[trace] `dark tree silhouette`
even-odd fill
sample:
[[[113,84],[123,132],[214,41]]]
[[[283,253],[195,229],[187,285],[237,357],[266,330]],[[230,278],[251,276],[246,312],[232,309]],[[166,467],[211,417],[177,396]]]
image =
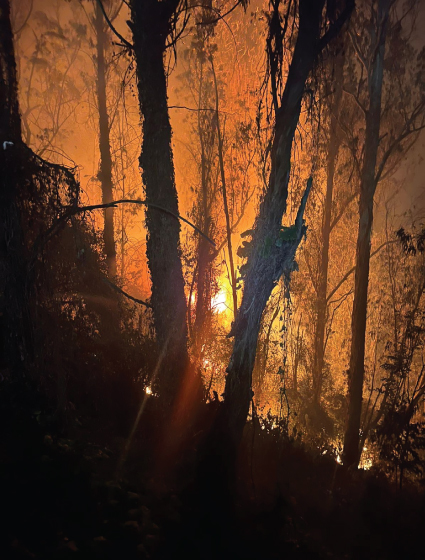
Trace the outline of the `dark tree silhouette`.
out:
[[[176,187],[171,142],[172,133],[167,104],[167,79],[164,62],[167,41],[175,27],[180,0],[131,0],[130,5],[135,59],[140,108],[143,118],[143,139],[140,163],[142,169],[147,202],[159,205],[178,215],[178,199]],[[179,242],[180,224],[168,215],[148,206],[146,212],[146,224],[148,232],[147,254],[152,283],[152,303],[155,328],[162,362],[158,370],[157,384],[165,403],[172,403],[182,388],[182,381],[189,368],[186,316],[187,312]]]
[[[321,51],[339,32],[351,13],[354,3],[348,0],[337,17],[333,18],[326,32],[321,36],[323,26],[325,0],[301,0],[298,5],[298,33],[292,60],[283,93],[279,101],[275,96],[275,127],[271,155],[271,169],[268,186],[260,207],[252,234],[252,240],[246,247],[247,261],[244,267],[244,290],[241,305],[229,336],[234,336],[234,345],[230,363],[227,370],[224,402],[220,408],[213,431],[211,449],[208,453],[208,460],[225,479],[232,480],[236,456],[252,397],[252,375],[262,314],[271,293],[281,276],[289,278],[294,267],[295,253],[306,231],[303,219],[306,202],[312,182],[310,178],[294,224],[288,228],[282,228],[282,218],[286,210],[290,172],[290,162],[293,140],[300,114],[306,81]],[[282,19],[278,16],[269,20],[269,42],[275,45],[274,50],[282,48]],[[281,76],[273,75],[273,68],[271,64],[272,74],[272,91],[277,92],[276,82]],[[274,12],[278,14],[280,1],[272,2]],[[282,72],[277,65],[275,72]]]
[[[322,222],[322,245],[320,249],[316,304],[317,308],[317,316],[314,335],[313,374],[313,399],[315,406],[320,406],[323,382],[323,375],[325,352],[325,336],[328,310],[327,305],[328,277],[330,238],[332,226],[332,214],[335,174],[338,154],[341,144],[341,135],[338,130],[338,114],[342,97],[344,57],[342,51],[342,45],[339,45],[341,51],[334,54],[333,65],[334,90],[329,107],[329,138],[327,148],[326,175],[326,190]]]
[[[46,236],[64,207],[78,204],[79,188],[72,171],[61,166],[47,162],[32,152],[22,140],[15,57],[12,32],[10,22],[10,6],[8,0],[1,0],[0,5],[0,216],[0,289],[1,333],[3,349],[2,365],[15,373],[23,372],[36,355],[34,344],[34,325],[37,302],[37,289],[43,283],[39,273],[43,263],[40,257]]]
[[[26,281],[26,267],[21,215],[18,199],[22,172],[20,157],[21,149],[21,122],[19,110],[16,67],[14,53],[13,36],[10,23],[10,8],[8,0],[1,0],[0,5],[0,229],[0,282],[3,355],[2,357],[3,365],[15,368],[26,356],[30,351],[31,339],[29,331],[28,303]]]
[[[358,465],[361,454],[360,435],[363,389],[369,277],[374,204],[374,197],[378,183],[395,169],[400,162],[400,158],[412,147],[424,125],[425,100],[422,81],[414,74],[422,70],[408,68],[416,58],[403,35],[402,16],[398,15],[394,0],[380,0],[371,6],[367,3],[358,10],[355,21],[358,32],[350,31],[350,38],[361,70],[366,72],[357,93],[353,95],[357,108],[363,114],[365,123],[365,140],[362,154],[357,163],[360,169],[359,226],[357,239],[353,310],[351,330],[352,334],[349,371],[348,416],[344,440],[344,464],[348,467]],[[398,80],[400,72],[406,72],[406,79]],[[407,10],[415,6],[413,2],[405,5]],[[394,102],[399,100],[402,109]]]
[[[106,75],[107,67],[105,59],[105,48],[107,44],[106,25],[100,4],[96,0],[95,5],[96,14],[94,20],[94,26],[96,37],[96,66],[97,74],[96,78],[98,110],[99,116],[99,130],[100,168],[99,177],[101,182],[102,192],[102,202],[107,204],[113,201],[112,162],[110,144],[110,131],[107,104],[106,81]],[[103,231],[106,260],[108,269],[108,273],[111,278],[115,277],[117,272],[116,257],[116,251],[114,235],[114,208],[108,208],[104,210],[104,227]]]

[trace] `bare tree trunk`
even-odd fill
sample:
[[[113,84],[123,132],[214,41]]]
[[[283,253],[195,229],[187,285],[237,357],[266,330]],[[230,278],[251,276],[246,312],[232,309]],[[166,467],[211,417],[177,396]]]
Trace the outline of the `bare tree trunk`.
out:
[[[210,282],[208,282],[208,274],[211,264],[210,245],[204,237],[200,237],[198,242],[197,275],[196,285],[197,289],[196,311],[194,325],[195,345],[195,354],[198,361],[201,357],[202,349],[205,339],[207,311],[210,305],[211,298],[210,287]],[[203,67],[203,62],[201,59],[200,64],[199,98],[198,103],[198,134],[200,143],[201,153],[201,214],[199,228],[208,236],[211,224],[210,207],[208,203],[208,192],[210,185],[210,175],[211,171],[210,167],[211,163],[208,159],[206,154],[205,137],[205,129],[202,125],[201,121],[202,101],[202,95],[204,86]]]
[[[22,226],[21,211],[18,199],[21,178],[25,173],[25,167],[22,158],[21,120],[19,111],[17,78],[12,31],[10,21],[10,6],[8,0],[0,0],[0,310],[2,355],[0,359],[0,367],[9,367],[15,374],[24,364],[26,359],[31,353],[32,342],[27,287],[27,263]]]
[[[354,298],[351,330],[352,334],[349,373],[348,404],[348,416],[344,440],[344,465],[348,467],[353,466],[357,467],[361,452],[359,448],[360,436],[360,426],[364,372],[365,341],[371,240],[371,235],[373,220],[373,201],[377,183],[376,176],[376,166],[379,143],[379,136],[381,113],[381,104],[386,34],[391,0],[380,0],[378,7],[378,30],[376,38],[376,46],[369,76],[369,107],[366,113],[366,133],[364,157],[361,177],[359,207],[359,228],[357,241]]]
[[[166,40],[171,30],[171,20],[177,8],[178,0],[168,0],[161,2],[155,0],[133,1],[131,5],[132,26],[140,107],[143,117],[143,140],[140,161],[146,193],[146,201],[160,206],[178,215],[178,200],[175,180],[171,139],[172,133],[169,118],[167,100],[167,83],[164,65],[164,55]],[[165,403],[172,403],[177,396],[189,363],[187,346],[186,303],[180,251],[180,223],[172,217],[149,206],[146,211],[146,225],[148,230],[147,253],[152,282],[152,296],[153,314],[158,346],[163,358],[157,381],[160,393]]]
[[[322,245],[319,260],[319,277],[316,302],[317,314],[314,341],[313,374],[313,402],[316,406],[320,406],[322,390],[325,349],[325,335],[328,309],[327,299],[329,255],[334,183],[336,164],[341,141],[338,135],[338,113],[342,96],[343,62],[343,56],[339,54],[335,63],[335,73],[334,78],[335,90],[332,102],[330,106],[330,123],[327,162],[327,179],[322,228]]]
[[[105,22],[99,2],[95,1],[96,9],[95,25],[97,57],[97,95],[99,118],[100,171],[99,176],[101,182],[102,192],[102,203],[107,204],[113,201],[112,162],[110,147],[110,135],[107,105],[106,82],[106,66],[104,53],[106,43]],[[112,279],[117,275],[116,251],[114,235],[114,208],[108,208],[104,210],[104,228],[103,233],[104,243],[108,273]]]
[[[237,287],[232,245],[232,230],[230,220],[227,196],[226,181],[224,165],[223,148],[223,139],[220,126],[219,99],[217,81],[213,59],[211,55],[211,66],[214,82],[215,91],[216,117],[216,122],[218,141],[218,152],[220,173],[222,188],[223,203],[226,222],[226,233],[229,258],[230,278],[232,291],[233,311],[234,319],[236,319],[237,313]]]

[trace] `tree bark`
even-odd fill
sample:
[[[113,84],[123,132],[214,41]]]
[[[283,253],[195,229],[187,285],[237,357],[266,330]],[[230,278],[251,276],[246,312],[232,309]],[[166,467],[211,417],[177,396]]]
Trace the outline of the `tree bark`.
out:
[[[351,329],[352,333],[349,374],[348,401],[348,415],[344,440],[343,464],[347,467],[358,466],[361,453],[359,446],[360,440],[360,427],[364,373],[365,342],[371,239],[371,235],[373,220],[373,201],[377,183],[376,176],[376,167],[379,143],[379,136],[381,113],[381,104],[385,48],[389,11],[392,0],[379,0],[378,11],[378,29],[376,35],[376,46],[372,60],[368,86],[369,102],[369,107],[366,113],[366,132],[364,156],[361,176],[359,206],[359,226],[356,250],[356,260],[354,298]]]
[[[168,0],[161,2],[154,0],[134,1],[130,2],[134,50],[137,66],[136,70],[140,107],[143,118],[143,138],[140,165],[142,169],[147,202],[156,204],[178,215],[178,198],[176,189],[171,141],[172,134],[167,105],[167,83],[164,65],[164,53],[167,39],[171,30],[171,20],[177,8],[178,0]],[[180,225],[177,220],[166,214],[148,206],[146,212],[146,224],[148,232],[147,255],[152,282],[152,296],[153,316],[159,350],[162,360],[156,383],[166,405],[172,403],[178,393],[188,366],[187,334],[186,315],[187,310],[180,252]]]
[[[337,53],[336,57],[334,78],[335,90],[330,107],[330,122],[327,163],[327,178],[322,227],[322,245],[319,260],[319,277],[316,302],[317,314],[314,341],[313,376],[313,402],[314,406],[320,406],[323,382],[323,374],[325,351],[325,336],[328,310],[327,299],[329,254],[333,197],[336,163],[341,142],[338,136],[338,113],[342,96],[343,63],[344,63],[343,55]]]
[[[113,202],[112,160],[110,146],[110,135],[107,105],[106,80],[106,71],[105,52],[106,38],[104,17],[99,2],[95,1],[96,11],[95,22],[97,60],[97,95],[99,118],[99,138],[100,160],[100,168],[99,177],[101,182],[102,192],[102,203],[107,204]],[[111,279],[115,278],[117,271],[115,238],[114,237],[114,208],[108,208],[104,210],[104,225],[103,234],[105,251],[108,274]]]
[[[20,180],[25,168],[22,158],[21,120],[19,111],[17,77],[12,31],[10,21],[10,6],[8,0],[0,0],[0,313],[2,346],[1,367],[8,367],[15,373],[22,368],[28,355],[32,353],[32,342],[27,289],[27,267],[20,207],[18,200]]]

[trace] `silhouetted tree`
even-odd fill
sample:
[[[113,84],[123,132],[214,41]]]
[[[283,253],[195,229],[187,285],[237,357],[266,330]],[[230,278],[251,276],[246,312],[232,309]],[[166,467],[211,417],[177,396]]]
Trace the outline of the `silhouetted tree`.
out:
[[[24,371],[37,354],[37,350],[34,346],[34,338],[37,304],[37,292],[43,283],[40,271],[43,265],[42,252],[49,232],[64,206],[77,205],[80,188],[71,171],[61,166],[47,162],[30,150],[22,140],[13,39],[10,23],[10,8],[8,0],[1,0],[0,5],[0,217],[0,261],[1,333],[3,341],[3,365],[18,373]],[[42,339],[39,328],[36,335]],[[56,232],[62,229],[54,227]]]
[[[306,81],[321,51],[339,32],[351,13],[354,3],[347,1],[338,16],[331,10],[324,19],[324,0],[301,0],[298,5],[298,34],[285,86],[279,99],[277,83],[282,77],[282,42],[286,31],[291,3],[285,18],[281,17],[279,10],[281,1],[271,1],[272,13],[269,19],[269,33],[268,44],[272,45],[269,56],[275,112],[274,136],[271,151],[271,168],[268,187],[264,195],[252,233],[252,241],[244,246],[247,260],[243,270],[244,288],[242,302],[230,334],[234,339],[233,351],[227,373],[224,401],[219,410],[212,436],[212,451],[208,455],[209,460],[226,480],[231,480],[238,447],[242,434],[252,396],[251,383],[259,329],[263,311],[272,291],[282,275],[289,278],[294,267],[295,253],[306,231],[303,219],[304,211],[312,181],[310,177],[294,225],[282,229],[282,218],[286,210],[290,172],[290,163],[293,140],[300,114]],[[324,20],[328,19],[330,25],[322,36],[322,30],[326,25]]]
[[[8,0],[1,0],[0,5],[0,226],[1,230],[0,241],[0,283],[1,313],[3,348],[2,365],[15,368],[24,361],[31,349],[31,342],[26,275],[26,266],[21,211],[18,201],[20,189],[20,181],[23,171],[20,156],[22,151],[21,126],[18,97],[16,67],[14,53],[13,36],[10,23],[10,8]]]
[[[327,300],[330,238],[332,227],[332,216],[335,176],[337,163],[337,159],[341,144],[341,135],[338,125],[338,115],[342,98],[344,57],[341,42],[339,46],[340,52],[333,53],[332,64],[332,82],[333,92],[329,105],[329,137],[327,147],[326,174],[326,189],[323,212],[321,244],[319,258],[316,304],[317,314],[314,336],[313,361],[313,401],[316,406],[320,406],[322,392],[325,351],[325,340],[328,309],[328,304]]]
[[[168,40],[173,41],[172,35],[176,28],[181,0],[131,0],[130,7],[137,80],[143,132],[143,139],[140,160],[146,192],[146,201],[160,206],[178,215],[178,203],[171,143],[172,134],[167,103],[167,79],[164,59]],[[180,224],[172,217],[149,206],[146,211],[146,224],[148,232],[147,254],[152,283],[152,296],[151,300],[158,345],[162,358],[157,381],[160,392],[165,401],[171,404],[179,393],[184,375],[188,373],[187,327],[186,322],[187,308],[180,252]]]
[[[424,125],[425,99],[420,77],[421,67],[411,69],[409,61],[421,60],[420,55],[416,58],[403,34],[401,19],[405,16],[398,16],[394,0],[380,0],[357,10],[355,27],[349,34],[358,61],[359,85],[352,88],[352,96],[355,101],[357,110],[363,113],[365,125],[365,138],[361,153],[356,162],[360,170],[359,227],[357,240],[351,347],[349,373],[348,416],[344,440],[344,465],[357,466],[361,455],[360,442],[360,427],[362,404],[370,258],[374,197],[379,181],[394,169],[400,161],[400,157],[412,146],[417,137],[417,133]],[[394,102],[398,98],[404,107],[400,111]],[[407,74],[403,80],[398,79],[402,73]],[[400,63],[404,52],[404,66]]]
[[[110,128],[108,115],[106,82],[107,66],[105,59],[105,49],[107,45],[106,23],[99,2],[95,1],[95,11],[94,26],[96,37],[96,66],[97,74],[96,78],[98,110],[99,116],[99,134],[100,166],[99,177],[102,189],[102,202],[106,204],[113,201],[112,160],[110,142]],[[106,260],[108,269],[108,273],[111,278],[115,277],[117,272],[115,238],[114,237],[114,208],[108,208],[104,210],[104,225],[103,232]]]

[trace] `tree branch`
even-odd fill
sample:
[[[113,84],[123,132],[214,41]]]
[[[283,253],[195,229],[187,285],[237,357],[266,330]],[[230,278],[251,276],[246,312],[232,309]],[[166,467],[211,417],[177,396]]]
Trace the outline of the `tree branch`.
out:
[[[319,41],[319,52],[321,52],[339,33],[345,22],[350,18],[351,14],[354,9],[355,5],[355,0],[346,0],[345,8],[337,19]]]
[[[134,297],[129,294],[123,290],[118,286],[105,277],[101,279],[110,287],[117,292],[121,294],[127,298],[137,303],[145,306],[152,309],[153,307],[151,304],[140,299]]]
[[[411,129],[410,125],[414,117],[413,113],[412,115],[408,122],[407,122],[403,132],[395,139],[384,154],[378,169],[375,179],[376,184],[379,182],[385,166],[389,158],[393,152],[400,144],[404,140],[409,136],[420,131],[425,128],[425,124]],[[420,105],[423,107],[423,104]]]
[[[70,207],[71,212],[70,216],[87,211],[91,211],[99,209],[104,209],[112,207],[116,207],[116,205],[123,204],[134,204],[146,206],[163,212],[175,218],[184,222],[190,226],[209,242],[215,249],[216,244],[196,226],[191,222],[179,214],[176,214],[169,210],[156,204],[145,201],[134,199],[122,199],[117,201],[113,201],[109,203],[95,205],[91,205],[82,207]]]
[[[335,218],[333,220],[330,225],[330,231],[334,231],[333,230],[343,216],[346,210],[351,203],[351,202],[357,198],[358,194],[359,193],[354,193],[347,198],[342,205],[339,212]]]
[[[134,50],[134,46],[121,35],[116,29],[109,18],[107,14],[103,5],[103,2],[100,0],[96,0],[102,12],[106,22],[112,31],[120,40],[123,44],[125,46],[132,51]]]
[[[328,295],[326,299],[327,303],[329,302],[332,297],[351,275],[355,270],[356,268],[354,265],[342,278],[337,284],[331,291]],[[386,246],[390,244],[397,243],[398,240],[389,240],[380,245],[376,250],[371,253],[370,258],[374,256]]]

